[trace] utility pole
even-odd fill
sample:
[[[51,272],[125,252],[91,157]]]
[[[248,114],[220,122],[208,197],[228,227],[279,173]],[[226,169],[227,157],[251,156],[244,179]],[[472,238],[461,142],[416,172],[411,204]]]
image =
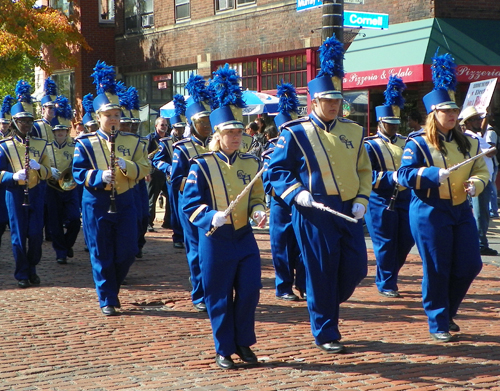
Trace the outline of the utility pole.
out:
[[[322,42],[335,34],[336,39],[343,44],[344,42],[344,31],[343,27],[344,9],[344,0],[323,0],[322,28],[321,33]],[[341,86],[340,91],[342,91],[342,80],[340,80]]]

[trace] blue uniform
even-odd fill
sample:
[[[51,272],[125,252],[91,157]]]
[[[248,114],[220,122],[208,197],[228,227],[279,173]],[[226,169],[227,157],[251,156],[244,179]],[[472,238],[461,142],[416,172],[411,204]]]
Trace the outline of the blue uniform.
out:
[[[152,168],[150,180],[147,184],[147,188],[149,201],[149,220],[148,222],[150,227],[153,227],[156,214],[156,205],[160,192],[163,191],[166,197],[169,197],[168,192],[165,173],[155,167]],[[159,148],[160,138],[161,138],[156,130],[154,133],[150,133],[147,137],[148,141],[147,153],[150,160],[152,160]],[[170,214],[168,204],[165,206],[164,225],[170,225]]]
[[[204,142],[195,137],[193,134],[190,138],[182,140],[174,144],[173,159],[171,173],[171,184],[173,192],[179,194],[179,217],[184,233],[184,240],[187,259],[190,271],[192,290],[191,295],[193,304],[197,304],[204,301],[203,285],[202,281],[198,247],[199,237],[198,232],[198,228],[191,223],[185,214],[181,212],[183,201],[183,191],[190,167],[190,159],[208,151],[208,139]]]
[[[362,223],[349,222],[341,218],[316,209],[299,206],[294,201],[295,196],[303,190],[309,191],[316,202],[320,202],[339,212],[350,215],[353,203],[367,205],[371,187],[371,165],[366,150],[363,146],[363,128],[349,120],[337,119],[329,123],[324,123],[313,113],[309,116],[289,123],[282,131],[269,165],[269,179],[277,194],[292,208],[292,221],[306,269],[306,283],[307,301],[313,335],[318,345],[341,339],[338,327],[339,305],[350,297],[355,288],[367,273],[367,256]]]
[[[265,192],[272,196],[270,210],[269,232],[273,264],[275,271],[275,282],[276,296],[282,296],[286,294],[292,294],[294,281],[297,288],[303,293],[305,292],[305,271],[303,263],[291,219],[291,209],[281,198],[276,196],[272,187],[269,181],[269,172],[267,167],[262,176]],[[270,140],[267,150],[262,154],[264,166],[268,167],[277,139],[277,138]]]
[[[38,138],[30,138],[30,145],[29,158],[37,161],[40,165],[40,170],[29,170],[28,178],[29,186],[29,206],[23,206],[25,181],[15,181],[12,175],[25,167],[25,145],[22,138],[16,135],[0,141],[0,184],[5,187],[5,200],[9,217],[13,253],[16,264],[15,275],[16,280],[26,280],[36,275],[36,266],[40,261],[42,252],[43,232],[43,210],[45,198],[45,180],[51,176],[49,157],[46,153],[46,141]]]
[[[137,182],[148,174],[150,169],[149,163],[144,157],[142,146],[139,136],[117,132],[115,144],[116,158],[122,157],[127,165],[125,170],[116,168],[115,173],[116,207],[117,213],[108,213],[110,202],[111,186],[102,181],[102,172],[108,169],[110,152],[109,137],[103,130],[84,135],[77,139],[73,163],[73,174],[76,182],[85,186],[82,201],[82,212],[83,226],[87,245],[89,249],[94,279],[99,300],[100,306],[119,306],[118,294],[121,285],[138,252],[137,237],[137,214],[133,189]]]
[[[49,185],[46,189],[47,195],[46,201],[48,213],[47,217],[49,229],[52,237],[52,245],[56,253],[56,259],[66,259],[68,250],[73,247],[80,230],[80,194],[77,188],[67,191],[63,191],[57,183],[52,183],[49,179]],[[68,168],[72,163],[75,145],[72,140],[67,140],[60,145],[55,141],[48,144],[47,149],[49,157],[51,162],[51,166],[57,169],[61,172]]]
[[[407,256],[414,244],[410,229],[408,211],[411,191],[400,186],[393,212],[387,209],[396,185],[393,179],[393,173],[400,167],[403,148],[407,139],[399,134],[390,139],[378,131],[377,135],[365,139],[365,144],[371,163],[373,171],[372,178],[372,189],[365,219],[372,241],[377,264],[375,283],[379,291],[398,291],[398,275],[401,268],[404,264]]]
[[[264,193],[261,179],[257,181],[250,191],[240,201],[230,215],[226,224],[220,227],[209,238],[205,234],[212,228],[211,221],[216,212],[225,210],[228,206],[251,180],[259,170],[259,163],[253,155],[234,153],[230,158],[221,152],[213,152],[199,156],[193,160],[183,194],[184,201],[183,211],[192,223],[199,228],[199,249],[201,270],[207,311],[211,322],[216,351],[219,355],[228,356],[236,352],[236,346],[249,347],[256,342],[254,327],[255,319],[255,310],[259,300],[259,293],[261,286],[261,275],[259,250],[248,221],[250,215],[257,211],[264,211]]]
[[[160,139],[159,149],[154,156],[152,162],[153,166],[164,173],[166,175],[169,201],[170,207],[170,221],[173,232],[172,238],[174,243],[184,242],[184,236],[180,220],[178,204],[179,192],[174,190],[170,178],[171,178],[173,154],[173,144],[177,141],[171,136]]]
[[[424,130],[414,134],[408,141],[404,150],[401,167],[398,172],[398,179],[402,185],[412,190],[409,212],[411,230],[423,262],[422,296],[424,309],[427,315],[430,333],[449,332],[449,323],[455,315],[471,283],[481,270],[482,266],[477,238],[477,229],[472,212],[464,190],[464,182],[469,181],[474,183],[476,190],[476,196],[482,191],[488,182],[489,176],[484,160],[481,158],[452,172],[443,184],[439,184],[439,168],[447,168],[466,159],[459,150],[451,132],[447,136],[439,135],[447,151],[446,155],[440,152],[428,142]],[[472,146],[466,157],[474,156],[480,152],[478,141],[468,136]]]
[[[139,250],[143,248],[146,242],[145,236],[146,234],[149,222],[149,199],[147,187],[145,179],[139,180],[137,184],[134,188],[136,208],[137,212],[138,232],[138,244]],[[148,142],[147,138],[140,137],[143,144],[143,153],[146,160],[147,158],[147,148]]]

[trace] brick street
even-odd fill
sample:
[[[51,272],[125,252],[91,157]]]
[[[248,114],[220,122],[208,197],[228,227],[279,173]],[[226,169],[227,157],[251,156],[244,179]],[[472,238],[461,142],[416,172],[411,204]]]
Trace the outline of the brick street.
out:
[[[341,330],[348,354],[330,355],[319,350],[313,343],[305,301],[290,303],[277,300],[274,295],[274,279],[268,234],[264,231],[256,234],[262,257],[262,292],[256,316],[257,344],[253,346],[261,365],[250,367],[234,357],[239,369],[235,371],[223,371],[214,364],[215,353],[207,314],[195,312],[190,302],[188,272],[184,251],[173,249],[170,230],[158,228],[156,233],[148,233],[144,256],[133,265],[121,292],[121,317],[104,317],[100,312],[93,283],[88,255],[83,249],[83,236],[81,232],[75,248],[75,256],[65,265],[57,264],[50,242],[43,244],[43,258],[38,269],[42,285],[21,290],[13,277],[14,267],[8,232],[4,235],[0,252],[0,324],[2,341],[0,351],[0,390],[59,390],[63,391],[154,390],[319,390],[334,389],[357,390],[435,390],[443,389],[500,390],[500,286],[498,257],[483,257],[485,264],[462,305],[456,320],[462,330],[456,343],[438,344],[430,339],[425,315],[421,303],[421,264],[419,256],[411,253],[402,271],[399,286],[403,299],[389,299],[378,295],[374,282],[374,254],[369,250],[369,272],[350,300],[341,306]],[[499,246],[498,220],[491,231],[491,246]]]

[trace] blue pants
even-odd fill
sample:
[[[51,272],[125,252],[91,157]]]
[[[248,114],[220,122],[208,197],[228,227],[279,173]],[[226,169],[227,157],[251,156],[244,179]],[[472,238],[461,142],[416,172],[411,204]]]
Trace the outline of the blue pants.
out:
[[[305,271],[297,241],[291,220],[291,212],[289,207],[282,201],[277,200],[273,197],[271,202],[269,228],[269,232],[271,240],[271,248],[273,264],[275,271],[275,276],[276,296],[293,293],[293,288],[294,280],[297,288],[305,293]]]
[[[249,347],[257,342],[254,329],[255,321],[255,312],[259,299],[261,284],[260,256],[258,247],[249,225],[235,232],[232,226],[226,225],[221,227],[210,238],[205,236],[206,231],[200,228],[199,234],[200,262],[205,294],[205,301],[212,328],[216,352],[221,355],[228,356],[235,353],[237,346]]]
[[[449,331],[449,322],[455,315],[473,280],[480,272],[482,265],[477,238],[477,229],[471,209],[467,201],[458,206],[452,206],[450,200],[431,199],[421,200],[413,195],[410,207],[410,226],[423,262],[422,296],[424,309],[428,317],[429,331],[433,333]]]
[[[204,301],[204,294],[201,270],[200,266],[199,243],[199,235],[198,228],[190,222],[187,215],[181,212],[179,215],[181,224],[184,232],[184,241],[187,260],[190,272],[191,281],[192,287],[191,296],[193,304],[197,304]],[[179,210],[182,210],[182,193],[179,197]]]
[[[490,214],[495,217],[498,217],[498,193],[497,189],[496,180],[498,172],[498,165],[495,165],[494,170],[494,172],[492,176],[491,185],[491,190],[490,207],[489,205],[490,210]]]
[[[349,298],[358,284],[363,280],[367,273],[367,254],[362,222],[354,223],[320,210],[293,205],[292,210],[292,222],[305,265],[307,301],[312,331],[316,344],[321,344],[340,339],[341,335],[338,328],[339,310],[340,304]],[[342,201],[339,196],[322,196],[313,195],[316,201],[321,202],[335,210],[351,216],[352,201]]]
[[[47,197],[46,202],[48,210],[48,220],[49,228],[52,238],[52,246],[56,253],[56,259],[66,259],[68,249],[72,248],[77,238],[81,226],[80,218],[79,195],[77,188],[70,191],[61,192],[48,186],[46,190]],[[66,227],[66,232],[63,228]]]
[[[487,232],[489,227],[489,222],[490,218],[489,211],[489,205],[491,194],[491,188],[492,184],[490,180],[487,185],[481,193],[476,197],[472,197],[472,201],[473,211],[474,216],[477,226],[479,241],[480,248],[487,248],[488,246]]]
[[[375,282],[379,291],[398,291],[398,275],[401,268],[404,264],[407,256],[414,244],[410,228],[409,221],[408,202],[400,203],[397,202],[393,212],[386,209],[389,201],[384,197],[372,192],[365,217],[365,219],[372,241],[377,264],[376,278]]]
[[[36,274],[36,266],[41,261],[43,239],[45,187],[39,185],[29,190],[29,200],[30,206],[22,206],[24,199],[24,186],[16,186],[7,188],[5,199],[9,217],[13,255],[16,263],[15,273],[14,275],[17,280],[24,280]]]
[[[180,219],[179,212],[179,190],[174,190],[171,184],[167,184],[169,202],[170,206],[170,221],[173,232],[172,239],[174,243],[184,242],[184,236]]]
[[[135,207],[133,190],[128,191],[116,197],[116,205],[117,213],[113,214],[108,213],[110,191],[89,192],[86,187],[83,196],[82,208],[83,212],[83,223],[86,241],[89,249],[93,275],[100,306],[119,306],[118,294],[121,285],[135,259],[135,255],[138,253],[137,236],[137,215]]]

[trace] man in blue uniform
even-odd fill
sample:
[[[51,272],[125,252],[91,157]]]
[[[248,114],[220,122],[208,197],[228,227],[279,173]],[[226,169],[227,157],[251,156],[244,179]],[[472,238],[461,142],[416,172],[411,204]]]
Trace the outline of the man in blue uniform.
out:
[[[114,69],[102,62],[98,62],[93,73],[97,87],[97,95],[94,101],[94,107],[101,127],[97,132],[84,135],[77,140],[73,163],[73,174],[77,183],[85,185],[82,202],[82,215],[84,232],[90,255],[94,279],[102,313],[106,316],[117,315],[116,308],[120,307],[118,296],[120,288],[138,251],[137,238],[137,215],[133,188],[137,182],[148,174],[150,166],[144,157],[142,145],[139,136],[117,132],[121,113],[114,86],[110,80],[114,81]]]
[[[45,187],[39,185],[51,176],[49,157],[46,153],[46,141],[41,139],[29,137],[34,122],[29,85],[21,80],[17,87],[27,87],[24,95],[16,93],[20,100],[11,110],[13,125],[15,132],[12,136],[0,141],[0,183],[6,188],[5,201],[7,207],[9,218],[13,253],[16,264],[14,277],[18,280],[18,287],[23,288],[40,284],[40,279],[36,272],[36,267],[40,261],[42,252],[43,232],[43,209],[45,197]]]
[[[406,86],[397,76],[391,75],[386,92],[386,102],[381,106],[375,107],[376,115],[379,121],[377,134],[365,139],[365,147],[369,155],[373,171],[372,176],[372,190],[365,219],[372,241],[377,264],[376,278],[375,282],[380,294],[390,298],[400,297],[397,284],[399,271],[404,264],[407,256],[414,244],[410,228],[408,212],[411,192],[397,183],[397,170],[400,166],[406,138],[397,133],[400,122],[400,110],[403,106],[404,102],[401,92]]]
[[[57,87],[54,81],[50,77],[45,80],[44,89],[45,95],[41,98],[42,110],[42,118],[35,121],[32,135],[44,139],[48,142],[53,142],[53,135],[51,122],[55,118],[56,114],[56,107],[54,101],[57,95]]]
[[[341,337],[338,326],[340,304],[349,298],[360,281],[367,275],[367,255],[362,224],[349,222],[344,219],[313,208],[313,200],[339,212],[363,219],[371,188],[371,165],[363,143],[364,132],[363,128],[349,120],[338,118],[342,100],[339,86],[335,87],[331,77],[341,78],[343,74],[335,74],[324,67],[329,62],[322,60],[322,72],[308,84],[312,100],[312,111],[310,116],[288,123],[281,133],[269,166],[271,184],[276,192],[292,209],[292,221],[306,269],[306,289],[312,332],[318,348],[330,353],[340,353],[346,349],[339,341]],[[342,45],[332,37],[325,41],[322,47]]]

